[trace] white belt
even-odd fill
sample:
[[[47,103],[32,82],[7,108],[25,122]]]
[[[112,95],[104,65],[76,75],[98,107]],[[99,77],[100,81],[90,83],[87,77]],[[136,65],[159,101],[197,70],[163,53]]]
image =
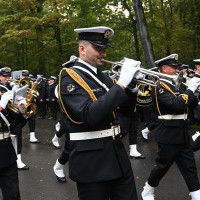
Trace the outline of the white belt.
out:
[[[70,140],[86,140],[102,138],[107,137],[113,136],[114,137],[119,134],[120,130],[119,131],[120,127],[118,126],[114,126],[112,127],[111,128],[111,129],[102,130],[98,131],[85,132],[71,133],[70,134]]]
[[[0,132],[0,140],[3,140],[10,137],[10,132],[4,132],[6,133]]]
[[[171,120],[178,119],[182,119],[186,120],[187,118],[187,114],[185,113],[186,114],[172,115],[170,114],[166,115],[158,116],[158,119],[173,119]]]

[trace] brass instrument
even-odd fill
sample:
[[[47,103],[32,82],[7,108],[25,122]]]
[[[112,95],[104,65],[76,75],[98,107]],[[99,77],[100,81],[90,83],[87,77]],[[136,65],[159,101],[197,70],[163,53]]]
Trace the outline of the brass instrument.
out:
[[[27,85],[29,86],[31,83],[30,79],[28,78],[24,78],[20,80],[10,79],[9,78],[9,82],[13,82],[14,83],[20,87],[23,87]]]
[[[7,107],[11,110],[16,113],[19,113],[19,109],[18,105],[14,104],[14,100],[13,99],[9,101],[7,105]],[[0,86],[7,90],[7,92],[10,91],[7,87],[1,84],[0,85]],[[5,93],[0,93],[0,95],[3,95]],[[14,92],[13,95],[14,97]]]
[[[36,114],[36,110],[37,108],[36,104],[32,103],[33,98],[39,96],[39,94],[37,90],[36,89],[38,82],[39,81],[32,82],[32,86],[31,87],[28,91],[28,93],[27,94],[28,85],[31,83],[29,79],[26,78],[19,81],[17,80],[12,80],[11,78],[11,82],[17,83],[13,88],[15,87],[17,89],[12,89],[13,93],[13,99],[8,102],[7,107],[16,113],[20,113],[26,118],[34,116]],[[25,98],[25,103],[20,103],[22,104],[16,103],[17,100],[15,99],[16,95],[19,95],[18,92]],[[5,87],[8,92],[9,90]]]
[[[148,69],[140,68],[139,67],[139,71],[146,76],[148,76],[152,78],[150,79],[146,79],[146,78],[141,80],[139,79],[136,80],[137,82],[142,83],[153,86],[157,86],[160,82],[161,79],[171,81],[174,85],[176,89],[178,89],[183,81],[183,74],[181,71],[179,74],[175,75],[171,75],[165,74]],[[113,65],[112,70],[112,72],[118,76],[120,76],[120,71],[116,71],[115,69],[117,65],[118,66],[122,67],[123,65],[123,63],[121,62],[114,62],[103,59],[101,60],[103,61]]]
[[[29,117],[31,117],[35,115],[36,113],[37,107],[35,103],[32,103],[33,98],[39,96],[39,92],[36,89],[37,86],[39,81],[38,82],[38,78],[35,82],[33,82],[31,87],[28,92],[26,96],[26,103],[28,103],[24,106],[26,115]]]

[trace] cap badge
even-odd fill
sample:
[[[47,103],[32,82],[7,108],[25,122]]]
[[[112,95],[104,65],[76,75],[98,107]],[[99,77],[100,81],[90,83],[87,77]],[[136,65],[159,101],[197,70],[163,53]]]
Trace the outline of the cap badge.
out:
[[[111,38],[111,31],[109,30],[107,30],[104,35],[104,38],[109,39]]]
[[[174,59],[176,60],[174,61],[178,61],[178,55],[176,55]]]

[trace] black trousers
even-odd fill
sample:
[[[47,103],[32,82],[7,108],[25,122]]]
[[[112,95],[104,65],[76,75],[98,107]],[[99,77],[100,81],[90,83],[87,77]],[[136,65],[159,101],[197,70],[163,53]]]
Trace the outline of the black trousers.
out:
[[[28,118],[28,123],[30,132],[35,132],[35,123],[36,119],[35,121],[35,116]]]
[[[0,169],[0,187],[2,191],[3,199],[4,200],[20,200],[19,184],[18,175],[17,165],[16,162],[15,163],[5,168]]]
[[[60,164],[65,165],[67,162],[69,158],[69,154],[70,140],[69,133],[66,133],[65,136],[65,143],[63,153],[62,151],[61,155],[58,160]]]
[[[56,100],[54,101],[50,100],[48,103],[49,109],[50,109],[51,117],[54,119],[56,119],[57,111],[58,104]]]
[[[136,190],[135,183],[132,171],[130,171],[130,172],[121,178],[109,181],[97,183],[77,183],[78,194],[79,200],[137,200],[137,194]]]
[[[129,133],[129,145],[132,145],[137,144],[137,132],[138,134],[137,125],[137,116],[136,112],[133,112],[130,120]]]
[[[196,166],[194,156],[191,145],[189,144],[177,144],[173,145],[165,144],[158,144],[159,151],[156,160],[156,166],[151,172],[150,176],[148,180],[149,185],[153,187],[157,187],[158,186],[160,181],[164,176],[170,168],[174,162],[175,162],[179,169],[188,187],[190,192],[196,191],[196,190],[200,189],[199,181],[198,179]]]
[[[41,118],[45,118],[46,112],[46,103],[44,100],[43,102],[37,101],[37,108],[39,115]]]
[[[21,154],[22,148],[22,129],[26,123],[27,121],[22,115],[20,118],[20,121],[16,122],[18,123],[12,124],[11,124],[10,128],[11,134],[16,135],[17,137],[17,154]]]
[[[193,151],[195,152],[199,150],[200,148],[200,137],[199,137],[193,142],[192,147]]]

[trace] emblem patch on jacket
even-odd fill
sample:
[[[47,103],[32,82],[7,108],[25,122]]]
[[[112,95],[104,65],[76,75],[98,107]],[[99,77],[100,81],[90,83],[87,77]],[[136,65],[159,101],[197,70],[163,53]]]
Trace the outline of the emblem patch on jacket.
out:
[[[180,96],[184,99],[185,103],[186,105],[188,101],[188,95],[186,94],[180,94]]]
[[[68,84],[66,88],[67,92],[71,92],[75,90],[75,85],[71,84]]]
[[[160,88],[159,91],[160,94],[164,93],[164,89],[162,88]]]

